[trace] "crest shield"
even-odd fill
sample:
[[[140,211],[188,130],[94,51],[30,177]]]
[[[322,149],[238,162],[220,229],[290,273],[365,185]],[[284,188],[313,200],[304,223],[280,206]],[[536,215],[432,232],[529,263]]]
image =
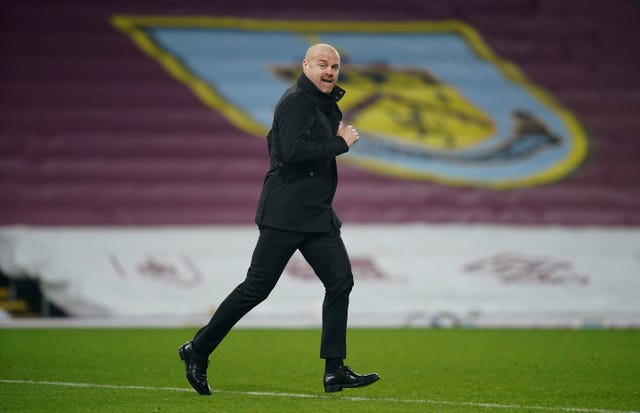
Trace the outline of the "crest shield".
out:
[[[429,180],[445,184],[504,189],[541,185],[559,180],[574,171],[587,157],[589,140],[577,119],[546,92],[529,81],[516,66],[496,56],[471,27],[461,22],[328,22],[272,21],[224,18],[185,18],[114,16],[113,24],[131,37],[141,49],[160,62],[175,78],[189,86],[206,104],[225,115],[236,127],[263,138],[270,129],[275,102],[300,72],[302,55],[311,44],[322,41],[334,45],[341,53],[342,63],[339,85],[348,92],[339,103],[347,122],[352,123],[360,132],[361,140],[341,159],[367,169],[401,178]]]

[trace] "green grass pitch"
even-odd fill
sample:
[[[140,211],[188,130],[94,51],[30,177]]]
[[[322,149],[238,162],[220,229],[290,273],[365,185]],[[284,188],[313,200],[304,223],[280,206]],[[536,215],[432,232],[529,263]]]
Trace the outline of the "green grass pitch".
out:
[[[314,329],[234,329],[211,358],[209,377],[214,394],[209,397],[199,396],[188,386],[177,352],[178,346],[192,336],[196,329],[71,328],[21,329],[0,328],[0,412],[326,412],[568,412],[615,413],[640,411],[640,330],[573,330],[351,329],[348,336],[349,352],[347,363],[357,372],[379,372],[382,380],[369,387],[325,394],[322,387],[323,362],[319,357],[320,330]]]

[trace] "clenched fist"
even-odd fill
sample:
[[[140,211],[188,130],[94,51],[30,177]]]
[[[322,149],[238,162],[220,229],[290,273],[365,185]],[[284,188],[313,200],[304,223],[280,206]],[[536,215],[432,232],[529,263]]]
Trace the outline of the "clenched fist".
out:
[[[338,126],[337,135],[343,138],[350,148],[353,144],[359,140],[359,135],[356,129],[351,125],[344,126],[344,123],[341,121]]]

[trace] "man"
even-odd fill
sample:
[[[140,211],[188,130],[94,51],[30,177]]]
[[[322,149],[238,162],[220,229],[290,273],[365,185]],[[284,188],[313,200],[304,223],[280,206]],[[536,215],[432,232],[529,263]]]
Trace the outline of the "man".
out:
[[[377,374],[358,375],[342,362],[346,355],[346,335],[349,295],[353,285],[350,261],[340,235],[341,223],[331,206],[337,185],[336,156],[346,152],[360,137],[352,125],[345,126],[337,102],[345,93],[337,84],[340,67],[340,56],[334,47],[322,42],[309,48],[302,64],[303,72],[292,87],[286,90],[276,107],[272,127],[267,138],[270,157],[270,169],[266,175],[255,218],[260,233],[246,278],[220,305],[207,325],[201,328],[192,340],[179,348],[179,355],[184,362],[188,381],[197,392],[203,395],[211,394],[206,375],[208,358],[230,330],[245,314],[265,299],[275,286],[287,263],[296,250],[300,251],[325,286],[320,356],[325,359],[324,390],[330,392],[368,385],[380,379]]]

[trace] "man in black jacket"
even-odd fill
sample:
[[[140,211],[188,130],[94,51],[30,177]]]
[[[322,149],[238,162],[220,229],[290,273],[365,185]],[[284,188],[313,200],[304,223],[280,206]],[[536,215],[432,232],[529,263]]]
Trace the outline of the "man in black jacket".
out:
[[[320,356],[325,359],[324,389],[328,392],[367,385],[379,380],[378,374],[358,375],[342,363],[346,353],[346,336],[349,296],[353,283],[350,261],[340,235],[341,222],[331,206],[337,185],[336,156],[346,152],[359,138],[358,133],[352,125],[345,126],[337,102],[345,93],[337,84],[340,67],[340,56],[334,47],[321,43],[309,48],[302,64],[303,72],[292,87],[287,89],[276,106],[272,128],[267,136],[270,159],[270,169],[266,175],[255,218],[260,233],[246,278],[220,305],[207,325],[201,328],[192,340],[179,348],[179,354],[185,365],[187,379],[199,394],[211,394],[206,375],[208,358],[230,330],[243,316],[267,297],[275,286],[287,263],[296,250],[300,251],[325,287]]]

